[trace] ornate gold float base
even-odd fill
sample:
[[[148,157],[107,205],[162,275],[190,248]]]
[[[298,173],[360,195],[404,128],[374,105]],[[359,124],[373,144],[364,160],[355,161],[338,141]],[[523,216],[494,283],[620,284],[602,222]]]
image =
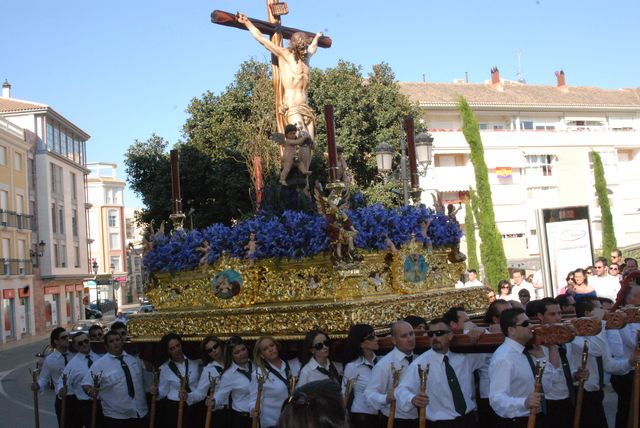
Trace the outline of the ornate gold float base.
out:
[[[336,338],[346,337],[349,327],[356,323],[366,323],[372,325],[378,333],[385,333],[391,323],[407,315],[419,315],[428,319],[440,316],[451,306],[464,306],[467,311],[473,314],[483,312],[487,305],[486,290],[482,287],[463,289],[445,289],[416,294],[379,297],[345,301],[263,305],[254,307],[210,310],[168,311],[132,316],[128,325],[133,340],[138,342],[157,341],[164,334],[172,331],[181,335],[184,340],[200,340],[209,334],[215,334],[223,338],[240,333],[245,339],[252,339],[268,334],[282,340],[295,340],[302,339],[307,331],[318,326]]]

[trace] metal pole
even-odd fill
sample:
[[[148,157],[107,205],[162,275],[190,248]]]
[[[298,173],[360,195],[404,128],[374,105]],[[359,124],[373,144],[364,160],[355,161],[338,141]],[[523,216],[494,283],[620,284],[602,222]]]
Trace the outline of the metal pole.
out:
[[[405,207],[409,204],[409,195],[407,179],[408,180],[407,174],[406,155],[406,139],[402,136],[400,140],[401,154],[401,176],[403,188],[403,199]]]

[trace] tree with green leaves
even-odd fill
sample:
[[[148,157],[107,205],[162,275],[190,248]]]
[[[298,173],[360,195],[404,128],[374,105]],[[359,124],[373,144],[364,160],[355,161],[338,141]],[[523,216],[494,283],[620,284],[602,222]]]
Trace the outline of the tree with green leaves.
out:
[[[506,258],[501,236],[496,224],[492,198],[492,193],[488,175],[488,169],[484,157],[484,149],[480,134],[477,118],[464,97],[460,97],[458,105],[462,120],[462,130],[471,151],[470,158],[474,168],[477,196],[476,220],[478,225],[481,242],[480,247],[481,261],[484,267],[486,283],[496,288],[498,281],[509,278]]]
[[[467,263],[468,269],[473,269],[478,271],[480,265],[477,256],[477,245],[475,231],[476,228],[473,211],[470,198],[465,198],[465,235],[467,246]],[[470,188],[470,194],[473,192]]]
[[[610,254],[612,250],[617,248],[617,242],[614,227],[607,187],[603,163],[600,154],[592,150],[591,155],[593,166],[596,193],[601,212],[602,232],[602,253],[606,256]]]

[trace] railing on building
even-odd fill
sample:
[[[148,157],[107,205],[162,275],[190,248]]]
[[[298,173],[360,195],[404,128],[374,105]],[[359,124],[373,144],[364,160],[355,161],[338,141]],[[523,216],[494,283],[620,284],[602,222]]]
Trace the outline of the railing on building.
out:
[[[4,276],[15,275],[32,275],[32,263],[30,259],[0,259],[0,271]]]
[[[34,224],[32,215],[19,214],[16,212],[4,210],[0,209],[0,226],[5,228],[9,227],[27,230],[32,230],[32,225]]]

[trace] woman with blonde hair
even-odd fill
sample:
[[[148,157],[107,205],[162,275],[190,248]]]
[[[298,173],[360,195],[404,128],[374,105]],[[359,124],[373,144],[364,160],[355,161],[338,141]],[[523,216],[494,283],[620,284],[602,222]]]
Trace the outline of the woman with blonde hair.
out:
[[[279,345],[273,337],[263,336],[256,341],[254,348],[254,361],[257,367],[250,384],[250,413],[252,417],[259,417],[260,426],[267,428],[275,426],[280,415],[282,406],[289,396],[289,390],[291,371],[288,362],[280,357]],[[263,380],[261,394],[258,398],[259,381]],[[259,414],[256,410],[255,405],[259,398],[260,403]]]

